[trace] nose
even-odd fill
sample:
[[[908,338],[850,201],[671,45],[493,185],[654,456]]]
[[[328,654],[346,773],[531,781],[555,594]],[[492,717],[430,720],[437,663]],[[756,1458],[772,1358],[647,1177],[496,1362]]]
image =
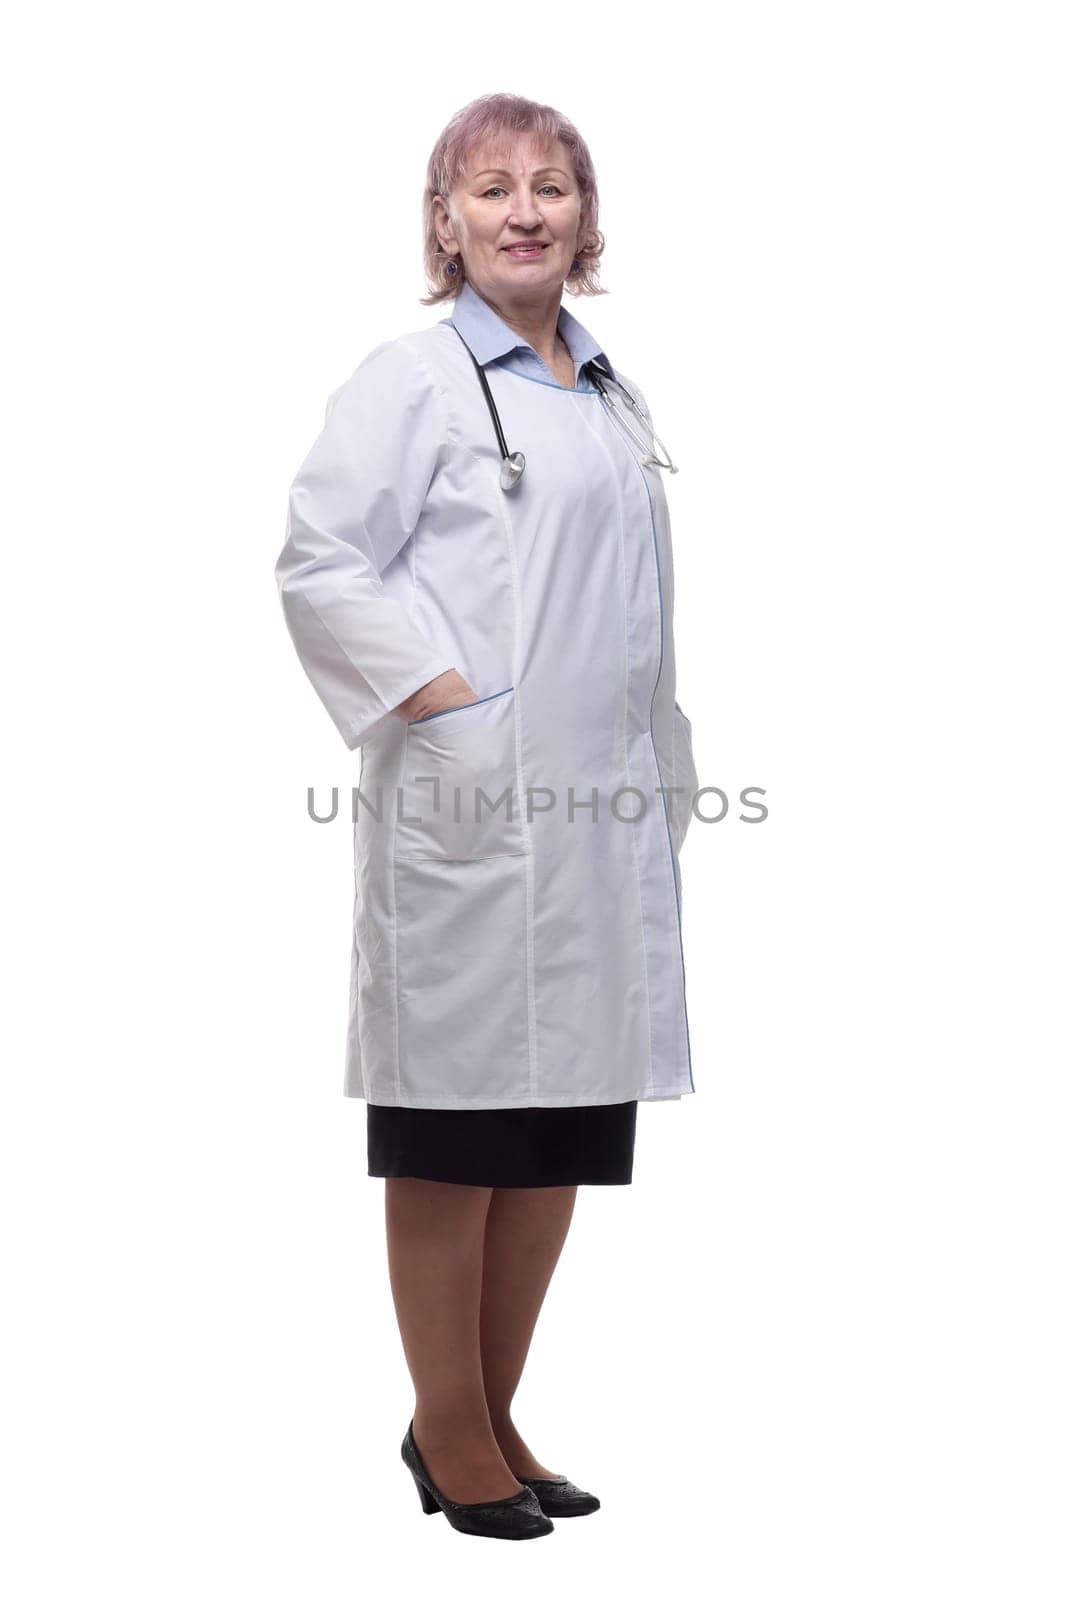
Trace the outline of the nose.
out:
[[[509,219],[516,228],[531,230],[541,226],[541,214],[532,194],[517,196]]]

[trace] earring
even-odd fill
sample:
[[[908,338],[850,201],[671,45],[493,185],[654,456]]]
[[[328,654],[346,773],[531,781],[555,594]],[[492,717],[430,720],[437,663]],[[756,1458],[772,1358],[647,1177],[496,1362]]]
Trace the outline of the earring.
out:
[[[582,264],[576,256],[573,261],[571,271],[572,273],[581,270]]]
[[[445,270],[449,275],[454,276],[459,270],[457,262],[455,260],[450,258],[447,263]]]

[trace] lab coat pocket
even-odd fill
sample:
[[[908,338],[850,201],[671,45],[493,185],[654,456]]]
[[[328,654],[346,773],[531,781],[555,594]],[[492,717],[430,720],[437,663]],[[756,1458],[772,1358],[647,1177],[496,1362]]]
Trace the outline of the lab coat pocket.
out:
[[[528,836],[521,810],[516,753],[515,686],[472,702],[407,724],[398,799],[395,845],[395,859],[429,857],[440,860],[465,861],[529,853]]]

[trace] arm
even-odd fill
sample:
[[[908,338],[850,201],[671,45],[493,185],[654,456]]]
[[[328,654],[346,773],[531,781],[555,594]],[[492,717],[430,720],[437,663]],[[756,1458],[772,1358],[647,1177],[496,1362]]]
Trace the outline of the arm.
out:
[[[380,577],[415,531],[432,479],[449,452],[446,411],[431,374],[415,351],[398,339],[376,347],[328,402],[325,424],[290,488],[286,539],[275,568],[285,620],[304,669],[348,747],[354,750],[376,731],[396,707],[457,664],[437,650],[400,604],[385,594]]]

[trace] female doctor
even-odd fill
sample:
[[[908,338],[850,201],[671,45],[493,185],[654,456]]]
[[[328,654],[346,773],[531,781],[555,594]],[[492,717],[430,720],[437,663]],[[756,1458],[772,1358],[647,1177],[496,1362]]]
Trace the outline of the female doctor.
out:
[[[561,302],[562,290],[593,295],[603,242],[591,153],[573,125],[551,107],[499,93],[474,101],[449,122],[430,157],[424,203],[427,304],[451,302],[450,317],[377,346],[329,401],[325,425],[291,486],[287,537],[276,568],[286,622],[303,666],[349,749],[360,749],[351,999],[345,1094],[367,1101],[368,1175],[384,1178],[390,1282],[416,1404],[401,1450],[423,1505],[466,1533],[521,1539],[553,1531],[552,1517],[592,1513],[600,1503],[558,1470],[549,1442],[521,1435],[511,1408],[542,1301],[568,1231],[579,1183],[630,1183],[638,1100],[675,1100],[693,1091],[685,1001],[678,857],[697,785],[688,721],[674,699],[673,572],[664,457],[641,392]]]

